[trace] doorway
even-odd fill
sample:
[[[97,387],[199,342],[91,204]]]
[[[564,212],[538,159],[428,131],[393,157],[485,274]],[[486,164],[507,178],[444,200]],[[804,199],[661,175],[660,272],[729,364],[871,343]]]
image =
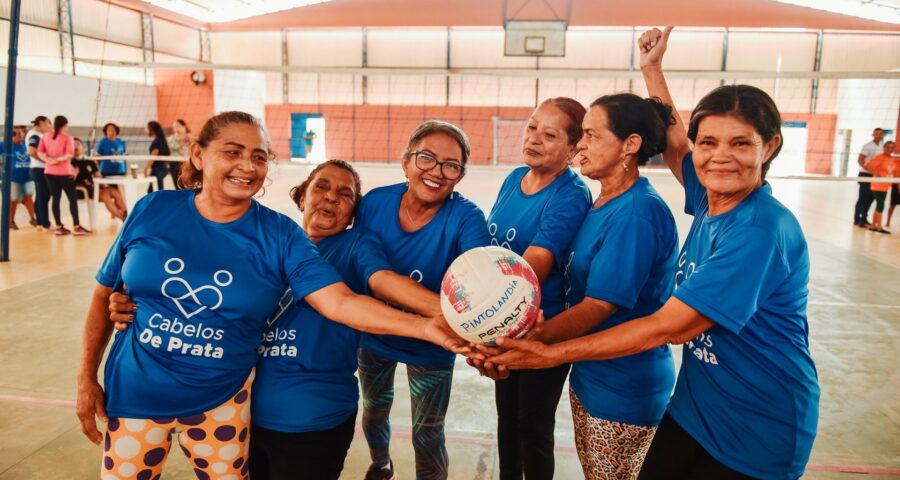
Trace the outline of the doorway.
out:
[[[299,161],[315,163],[323,163],[327,158],[326,147],[325,120],[322,114],[316,113],[291,113],[291,133],[290,144],[292,161]]]
[[[770,169],[768,174],[774,176],[803,175],[806,171],[806,163],[808,136],[807,122],[784,122],[782,129],[783,146],[777,158],[771,164]]]

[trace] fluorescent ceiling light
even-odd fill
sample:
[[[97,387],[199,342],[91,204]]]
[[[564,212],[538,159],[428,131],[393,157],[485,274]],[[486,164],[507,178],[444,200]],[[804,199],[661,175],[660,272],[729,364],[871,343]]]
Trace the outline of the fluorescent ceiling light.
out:
[[[327,2],[332,0],[144,0],[153,5],[179,14],[194,18],[205,23],[212,23],[229,22],[266,14]]]
[[[789,4],[851,16],[893,24],[900,24],[900,10],[895,2],[888,0],[775,0],[781,3]]]

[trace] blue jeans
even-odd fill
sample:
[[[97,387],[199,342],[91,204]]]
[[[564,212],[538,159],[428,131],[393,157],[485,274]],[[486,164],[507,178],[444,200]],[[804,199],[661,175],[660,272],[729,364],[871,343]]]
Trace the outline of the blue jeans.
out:
[[[49,211],[49,204],[51,197],[49,186],[45,177],[44,168],[30,168],[30,173],[31,177],[34,182],[35,190],[34,206],[37,225],[46,228],[50,228]]]
[[[412,419],[412,440],[415,453],[417,479],[444,480],[448,477],[449,458],[445,445],[444,422],[449,401],[453,370],[453,366],[427,366],[407,365],[411,397]],[[371,351],[360,349],[358,353],[360,379],[363,397],[363,430],[368,443],[373,464],[381,466],[390,463],[389,447],[391,431],[389,417],[394,395],[394,378],[397,362],[379,356]]]

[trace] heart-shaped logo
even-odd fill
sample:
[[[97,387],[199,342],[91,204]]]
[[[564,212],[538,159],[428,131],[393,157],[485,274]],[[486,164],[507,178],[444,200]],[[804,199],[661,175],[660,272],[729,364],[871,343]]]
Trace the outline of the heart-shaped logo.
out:
[[[187,320],[205,310],[215,310],[223,303],[223,295],[220,289],[212,285],[205,285],[195,289],[184,279],[174,276],[165,281],[161,287],[161,292],[166,298],[170,298]],[[183,260],[174,257],[167,260],[164,266],[166,272],[171,275],[178,275],[186,268]],[[226,270],[217,270],[213,276],[213,282],[220,287],[225,287],[231,284],[234,276]],[[201,299],[200,292],[211,291],[211,295],[203,295],[207,299],[214,298],[215,300],[212,305],[205,305]]]

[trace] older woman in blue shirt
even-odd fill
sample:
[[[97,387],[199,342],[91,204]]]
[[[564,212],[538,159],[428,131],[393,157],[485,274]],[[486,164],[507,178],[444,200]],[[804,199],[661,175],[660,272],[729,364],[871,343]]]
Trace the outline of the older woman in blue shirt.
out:
[[[593,335],[548,346],[532,341],[500,341],[509,351],[490,360],[511,368],[541,368],[570,361],[611,359],[671,344],[684,343],[684,357],[675,390],[644,462],[640,477],[649,479],[676,478],[704,479],[737,478],[793,479],[803,475],[816,433],[819,393],[816,370],[809,351],[807,311],[809,260],[805,237],[794,215],[774,198],[764,175],[782,146],[781,117],[772,99],[760,89],[742,84],[716,88],[698,102],[686,131],[680,120],[670,127],[664,159],[685,190],[685,211],[695,219],[678,258],[674,295],[656,312]],[[662,32],[655,29],[643,34],[640,41],[642,71],[650,94],[673,105],[661,67],[671,27]]]

